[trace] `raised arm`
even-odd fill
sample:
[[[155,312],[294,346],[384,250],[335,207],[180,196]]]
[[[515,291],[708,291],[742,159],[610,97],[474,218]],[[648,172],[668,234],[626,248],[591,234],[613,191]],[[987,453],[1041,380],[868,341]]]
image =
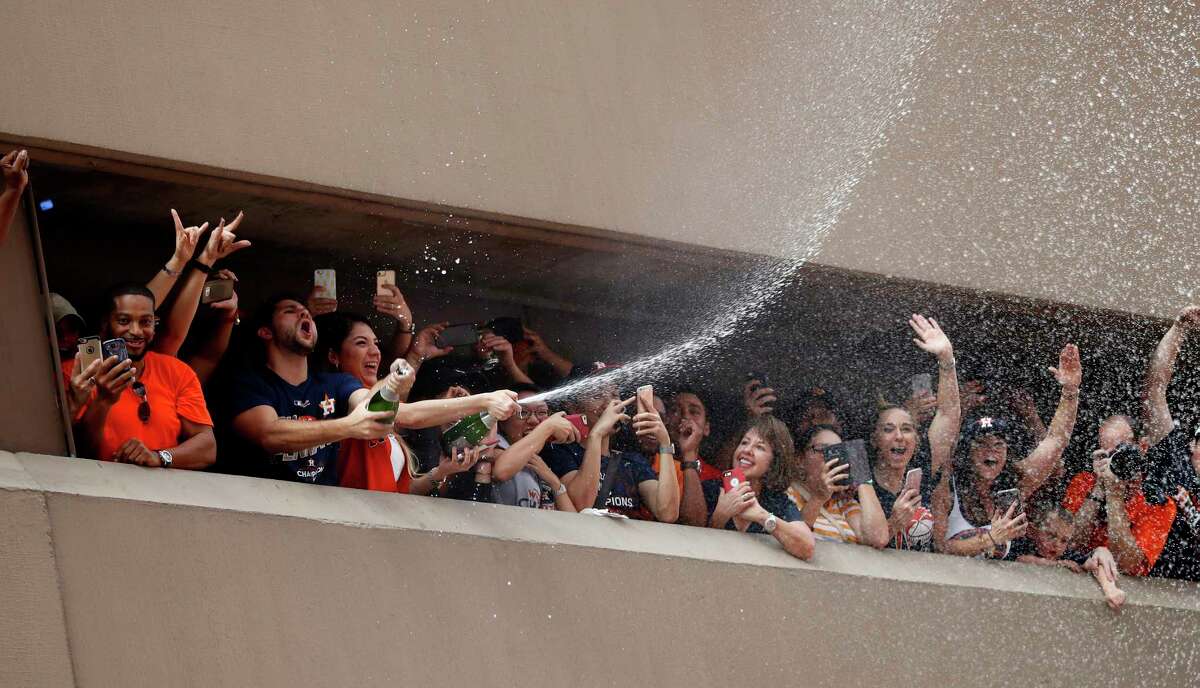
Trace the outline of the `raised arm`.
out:
[[[13,150],[0,159],[0,173],[3,177],[4,186],[0,194],[0,246],[2,246],[7,236],[11,224],[20,205],[21,197],[28,183],[28,171],[29,156],[26,150]]]
[[[1187,336],[1200,325],[1200,306],[1189,306],[1182,311],[1160,341],[1149,363],[1145,381],[1143,405],[1143,419],[1149,446],[1153,446],[1169,434],[1173,426],[1173,419],[1167,403],[1167,390],[1174,373],[1175,364],[1182,345]]]
[[[396,416],[396,427],[414,429],[433,427],[454,422],[469,415],[486,412],[498,420],[506,420],[519,410],[515,393],[507,390],[501,390],[495,392],[445,399],[436,399],[400,404]]]
[[[579,441],[578,431],[572,423],[565,418],[565,413],[560,412],[551,416],[531,430],[526,436],[498,454],[493,461],[492,478],[497,481],[506,481],[511,479],[524,468],[542,449],[549,442],[562,443],[574,443]]]
[[[559,378],[564,378],[568,376],[573,366],[572,362],[559,354],[549,347],[538,333],[526,327],[524,333],[526,339],[531,345],[531,352],[536,356],[550,365]]]
[[[226,225],[223,218],[210,235],[207,242],[195,261],[201,267],[190,271],[185,278],[179,293],[167,316],[164,335],[155,340],[155,349],[159,352],[174,356],[182,345],[190,329],[202,297],[204,284],[217,261],[237,251],[250,246],[250,241],[236,239],[236,232],[244,216],[240,211],[233,221]],[[177,252],[178,257],[181,232],[185,235],[195,230],[203,230],[207,223],[199,228],[183,228],[177,212],[171,210],[176,224]]]
[[[394,285],[385,285],[386,294],[376,293],[373,297],[373,305],[376,311],[396,323],[395,327],[386,356],[388,360],[405,355],[409,350],[413,342],[416,331],[411,310],[399,288]]]
[[[1022,497],[1027,498],[1041,486],[1044,481],[1060,467],[1063,453],[1068,444],[1075,425],[1082,373],[1079,351],[1075,344],[1067,344],[1060,353],[1059,367],[1048,368],[1062,388],[1059,403],[1045,438],[1035,448],[1018,466],[1020,477],[1018,484]]]
[[[154,294],[156,307],[164,302],[194,253],[199,239],[207,229],[208,223],[206,222],[198,227],[184,227],[180,218],[175,209],[170,209],[175,227],[175,250],[163,267],[159,269],[146,285],[149,290]]]
[[[218,317],[216,327],[207,340],[186,361],[196,373],[201,385],[205,384],[215,371],[228,348],[234,327],[238,322],[238,296],[235,290],[229,299],[210,304],[210,308]],[[237,280],[231,271],[221,270],[220,277]]]
[[[601,416],[591,428],[586,442],[583,460],[578,470],[564,476],[569,478],[566,482],[571,500],[578,511],[593,507],[598,495],[600,481],[601,463],[603,456],[608,451],[608,441],[618,423],[630,420],[623,411],[634,401],[633,397],[622,401],[611,401]]]
[[[680,519],[680,492],[675,466],[675,456],[663,448],[670,449],[670,439],[667,429],[657,411],[652,406],[648,411],[636,414],[633,418],[633,427],[638,437],[653,437],[658,445],[658,479],[654,481],[644,481],[638,485],[639,494],[649,507],[658,522],[675,523]]]
[[[938,408],[928,430],[932,472],[936,475],[951,459],[961,426],[961,414],[958,382],[953,348],[951,342],[934,319],[915,314],[910,319],[909,323],[915,334],[914,343],[925,352],[932,354],[938,359],[939,375],[937,392]]]

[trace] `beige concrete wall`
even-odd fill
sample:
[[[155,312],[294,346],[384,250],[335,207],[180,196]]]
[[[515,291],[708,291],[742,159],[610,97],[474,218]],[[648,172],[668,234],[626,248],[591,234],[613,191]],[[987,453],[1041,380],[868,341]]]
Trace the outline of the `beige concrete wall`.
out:
[[[1187,685],[1200,667],[1195,631],[1200,615],[1196,585],[1128,580],[1129,606],[1119,617],[1106,611],[1089,579],[1062,571],[844,546],[822,546],[811,565],[787,557],[770,539],[701,529],[336,489],[28,455],[5,456],[0,473],[0,510],[35,515],[47,506],[54,553],[38,559],[57,565],[77,686],[98,686],[539,685],[876,685],[900,680],[907,685]],[[0,623],[0,648],[23,642],[23,630],[4,614]],[[46,651],[61,666],[68,666],[62,645]],[[49,590],[37,599],[52,611],[59,598]],[[48,679],[23,685],[60,685]]]
[[[0,131],[287,178],[392,197],[777,255],[800,235],[823,264],[1156,315],[1168,315],[1193,297],[1187,247],[1198,209],[1195,143],[1195,6],[1076,7],[1052,3],[806,3],[793,9],[777,3],[611,2],[568,3],[533,0],[308,3],[161,3],[142,0],[119,3],[5,3],[0,38],[8,56],[0,82]],[[812,236],[812,222],[828,217],[831,197],[849,204],[827,240]]]

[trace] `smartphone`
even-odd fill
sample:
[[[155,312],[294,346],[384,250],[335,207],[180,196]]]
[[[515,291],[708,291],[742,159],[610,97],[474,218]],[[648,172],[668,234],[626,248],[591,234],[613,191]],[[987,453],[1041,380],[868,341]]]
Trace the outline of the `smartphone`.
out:
[[[473,345],[479,340],[478,327],[476,323],[462,323],[450,325],[437,335],[436,339],[436,343],[440,348]]]
[[[376,274],[377,295],[381,295],[385,296],[391,293],[386,287],[396,285],[395,270],[379,270]]]
[[[851,464],[850,449],[847,442],[843,442],[827,446],[823,453],[826,461],[833,460],[837,462],[830,468],[833,469],[843,465],[850,466],[850,471],[844,474],[840,484],[849,485],[853,483],[853,465]]]
[[[911,489],[919,492],[923,476],[923,472],[921,468],[914,468],[907,471],[902,489],[901,491]]]
[[[104,341],[101,346],[101,349],[105,358],[116,356],[118,364],[129,359],[126,343],[124,339],[117,338]]]
[[[90,366],[94,361],[101,360],[101,345],[99,337],[82,337],[78,342],[77,347],[80,357],[80,366],[79,370],[83,370]]]
[[[932,394],[932,375],[928,373],[923,373],[910,377],[910,383],[911,393],[913,397],[918,397],[927,394]]]
[[[1017,508],[1014,512],[1014,516],[1022,512],[1023,508],[1021,502],[1019,489],[1014,488],[998,491],[993,494],[993,503],[996,510],[1001,513],[1006,513],[1013,504],[1017,504]]]
[[[652,385],[645,385],[637,388],[636,393],[637,413],[648,413],[655,412],[654,401],[654,393]]]
[[[506,316],[494,318],[487,323],[487,327],[491,329],[495,334],[502,337],[515,344],[525,341],[524,327],[522,321],[519,317]]]
[[[580,436],[580,442],[584,441],[588,437],[589,427],[588,428],[586,417],[580,414],[571,414],[569,415],[564,415],[565,419],[572,423],[578,431]]]
[[[318,269],[314,271],[314,297],[337,300],[336,272],[334,269]]]
[[[234,289],[234,280],[230,279],[219,279],[204,283],[201,299],[201,304],[208,304],[223,301],[232,297]]]
[[[726,493],[738,488],[741,484],[745,482],[746,478],[741,468],[739,467],[723,472],[723,488]]]

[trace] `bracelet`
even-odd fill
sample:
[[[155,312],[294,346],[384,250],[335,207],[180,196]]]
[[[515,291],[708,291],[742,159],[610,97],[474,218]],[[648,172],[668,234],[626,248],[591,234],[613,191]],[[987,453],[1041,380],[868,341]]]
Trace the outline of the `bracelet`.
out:
[[[193,259],[188,263],[192,268],[204,273],[207,275],[211,275],[214,269],[210,266],[205,265],[197,260]]]
[[[566,485],[560,482],[559,486],[556,490],[554,495],[557,497],[567,493],[567,489]]]
[[[994,554],[996,550],[999,546],[994,539],[990,530],[990,529],[985,531],[985,533],[991,542],[992,546],[992,553]]]
[[[180,275],[180,271],[171,270],[167,265],[164,265],[161,270],[171,277],[176,277]]]

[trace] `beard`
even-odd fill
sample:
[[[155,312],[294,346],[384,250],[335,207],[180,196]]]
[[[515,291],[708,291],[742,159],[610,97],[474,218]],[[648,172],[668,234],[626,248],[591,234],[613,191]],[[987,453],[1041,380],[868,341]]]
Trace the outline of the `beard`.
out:
[[[301,341],[299,337],[297,328],[292,328],[280,334],[278,341],[281,349],[304,356],[310,355],[315,350],[316,338],[314,337],[311,344]]]

